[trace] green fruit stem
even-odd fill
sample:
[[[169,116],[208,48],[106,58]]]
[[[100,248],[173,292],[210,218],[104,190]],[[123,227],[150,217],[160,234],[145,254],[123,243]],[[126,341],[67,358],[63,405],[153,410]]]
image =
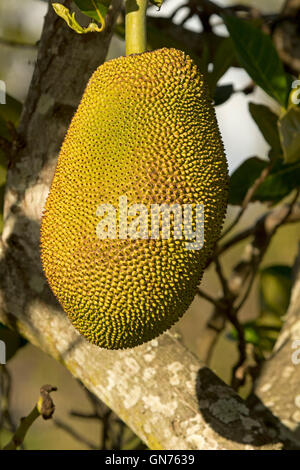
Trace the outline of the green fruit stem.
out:
[[[125,32],[126,40],[126,55],[141,53],[145,52],[147,49],[146,20],[146,12],[148,0],[125,0],[126,10]]]

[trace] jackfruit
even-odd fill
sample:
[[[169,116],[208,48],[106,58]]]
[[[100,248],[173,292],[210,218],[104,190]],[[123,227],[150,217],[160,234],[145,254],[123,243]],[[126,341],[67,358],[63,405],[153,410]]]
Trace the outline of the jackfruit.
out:
[[[100,66],[90,78],[78,108],[72,120],[61,148],[56,169],[42,218],[41,233],[41,258],[45,274],[52,290],[73,324],[90,342],[107,349],[121,349],[137,346],[156,337],[169,328],[184,314],[194,298],[207,261],[220,234],[226,208],[228,193],[228,173],[226,159],[213,107],[202,75],[190,57],[180,50],[164,48],[157,50],[113,59]],[[196,205],[204,205],[204,246],[200,249],[187,249],[187,233],[180,239],[176,234],[175,217],[171,212],[170,238],[154,238],[152,233],[163,225],[161,217],[152,225],[149,221],[135,238],[127,236],[127,224],[135,220],[133,216],[126,222],[118,220],[120,196],[126,199],[128,207],[142,203],[150,214],[152,204],[190,206],[194,209],[189,229],[196,231]],[[97,207],[107,203],[109,208],[116,208],[116,227],[107,223],[107,238],[100,239],[96,231],[101,218]],[[113,211],[107,220],[112,220]]]

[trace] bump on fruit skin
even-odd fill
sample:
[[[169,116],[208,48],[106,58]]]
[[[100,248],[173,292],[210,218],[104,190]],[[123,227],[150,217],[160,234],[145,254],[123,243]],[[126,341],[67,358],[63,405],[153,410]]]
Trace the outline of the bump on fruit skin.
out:
[[[91,342],[103,348],[114,349],[133,347],[155,338],[174,324],[186,311],[194,297],[208,258],[220,233],[226,210],[228,190],[228,173],[225,155],[214,112],[203,77],[191,59],[182,51],[164,48],[159,50],[114,59],[103,64],[92,75],[65,137],[42,219],[41,234],[41,255],[44,272],[54,293],[75,327]],[[111,203],[117,208],[120,195],[127,195],[129,205],[136,203],[144,203],[150,212],[150,204],[204,204],[205,212],[204,247],[200,250],[186,250],[185,240],[177,240],[171,235],[169,240],[156,239],[127,240],[113,239],[100,240],[95,233],[99,220],[95,211],[100,204]]]

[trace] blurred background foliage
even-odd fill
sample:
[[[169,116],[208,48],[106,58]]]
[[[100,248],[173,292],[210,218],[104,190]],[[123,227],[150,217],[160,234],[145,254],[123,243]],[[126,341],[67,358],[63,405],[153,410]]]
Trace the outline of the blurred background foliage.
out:
[[[149,49],[167,46],[185,50],[197,63],[204,74],[214,102],[228,160],[231,178],[228,212],[224,232],[232,228],[224,238],[225,242],[237,233],[252,225],[258,217],[282,202],[290,202],[300,184],[300,126],[299,107],[291,102],[292,81],[299,77],[300,70],[299,41],[300,8],[282,13],[285,4],[283,0],[214,1],[198,0],[166,0],[159,12],[155,6],[150,7],[148,13],[148,41]],[[0,373],[1,400],[0,431],[0,447],[8,440],[20,417],[35,404],[37,391],[43,383],[53,383],[59,388],[55,398],[56,410],[54,419],[46,423],[36,422],[25,440],[24,448],[36,449],[145,448],[140,440],[109,410],[79,384],[63,366],[47,356],[15,333],[0,325],[0,336],[7,344],[7,366]],[[289,302],[292,282],[292,265],[297,252],[300,222],[282,226],[272,239],[261,264],[255,273],[253,286],[239,312],[238,322],[242,325],[248,368],[237,390],[243,397],[247,397],[260,366],[271,352],[283,323]],[[39,0],[0,0],[0,78],[6,85],[6,104],[0,104],[0,137],[4,142],[13,140],[29,86],[37,54],[37,49],[48,1]],[[200,359],[204,359],[224,381],[232,384],[232,369],[239,359],[240,332],[229,320],[224,323],[215,338],[208,354],[206,340],[207,328],[212,312],[212,303],[199,295],[191,305],[189,311],[175,327],[184,342]],[[238,263],[248,241],[246,237],[222,254],[223,275],[227,278]],[[211,264],[209,265],[200,288],[213,298],[219,297],[221,291],[220,280]],[[120,15],[107,59],[124,54],[124,16]],[[0,231],[3,226],[3,202],[8,161],[3,144],[0,153]],[[71,11],[80,12],[74,3]]]

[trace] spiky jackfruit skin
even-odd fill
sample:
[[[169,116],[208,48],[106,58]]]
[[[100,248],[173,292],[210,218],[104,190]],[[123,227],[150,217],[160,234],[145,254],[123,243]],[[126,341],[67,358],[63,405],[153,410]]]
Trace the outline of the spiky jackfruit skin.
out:
[[[41,254],[43,267],[50,286],[75,327],[91,342],[103,348],[114,349],[134,347],[154,338],[169,328],[182,316],[193,300],[207,260],[220,233],[226,209],[228,186],[227,164],[213,108],[202,76],[193,61],[182,51],[164,48],[156,51],[114,59],[103,64],[92,75],[62,145],[54,177],[43,215],[41,231]],[[204,247],[200,250],[187,250],[185,240],[174,240],[173,224],[169,240],[155,239],[113,239],[100,240],[95,233],[99,220],[95,212],[100,204],[111,203],[117,208],[120,195],[127,195],[129,205],[142,202],[150,210],[150,204],[204,204],[205,212]]]

